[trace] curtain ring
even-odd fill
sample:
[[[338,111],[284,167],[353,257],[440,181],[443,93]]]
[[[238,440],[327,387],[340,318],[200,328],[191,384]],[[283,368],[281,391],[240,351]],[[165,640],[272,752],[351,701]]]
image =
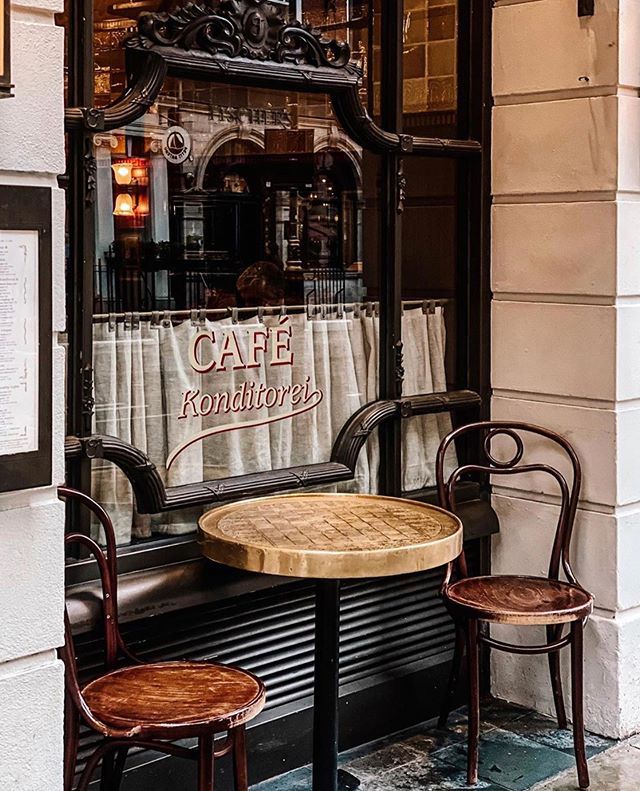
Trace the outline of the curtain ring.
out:
[[[171,316],[170,315],[170,311],[166,310],[163,314],[162,325],[164,328],[168,328],[172,326]]]
[[[158,311],[153,311],[151,315],[151,326],[155,327],[159,326],[160,322],[160,312]]]
[[[427,315],[429,311],[429,302],[428,300],[424,300],[422,304],[422,310],[423,314]]]
[[[199,323],[199,315],[197,310],[191,310],[190,315],[191,326],[193,327],[197,327]]]
[[[110,313],[108,319],[108,328],[110,332],[114,332],[116,328],[116,320],[117,322],[116,316],[114,313]]]
[[[206,324],[206,310],[201,308],[198,312],[198,325],[203,328]]]
[[[132,327],[132,320],[133,314],[130,312],[125,312],[124,315],[124,328],[126,331],[130,331]]]
[[[259,306],[257,310],[257,315],[258,321],[259,323],[264,325],[264,308],[263,306]]]
[[[134,312],[130,315],[132,315],[132,330],[136,330],[140,328],[140,315],[138,312]]]

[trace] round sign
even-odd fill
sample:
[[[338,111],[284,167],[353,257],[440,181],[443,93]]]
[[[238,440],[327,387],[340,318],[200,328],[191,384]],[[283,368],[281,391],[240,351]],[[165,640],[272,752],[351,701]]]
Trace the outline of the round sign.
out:
[[[162,152],[165,158],[172,164],[181,164],[187,160],[191,152],[191,138],[188,132],[183,128],[179,126],[173,126],[167,129],[162,140]]]

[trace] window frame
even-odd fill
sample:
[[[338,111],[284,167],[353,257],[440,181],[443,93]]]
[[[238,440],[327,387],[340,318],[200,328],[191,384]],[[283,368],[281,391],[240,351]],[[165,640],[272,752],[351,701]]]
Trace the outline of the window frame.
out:
[[[488,411],[489,377],[489,215],[490,193],[489,155],[490,127],[490,10],[483,0],[458,3],[458,139],[479,141],[482,150],[478,156],[458,159],[457,242],[457,278],[458,288],[456,386],[481,394],[483,415]],[[67,128],[70,154],[66,181],[68,205],[69,249],[67,288],[69,348],[68,367],[67,428],[69,434],[82,439],[90,436],[94,403],[92,389],[92,312],[83,308],[93,303],[94,247],[95,224],[93,206],[95,163],[92,147],[91,110],[93,103],[93,0],[70,0],[67,46],[68,82]],[[382,153],[380,299],[380,364],[379,399],[400,400],[402,384],[402,220],[403,172],[408,154],[400,149]],[[403,140],[403,1],[381,3],[381,128]],[[194,535],[171,538],[159,538],[118,548],[128,570],[157,567],[199,556]],[[401,496],[401,419],[399,415],[380,426],[381,460],[380,493]],[[90,492],[91,462],[85,457],[68,462],[69,484]],[[78,559],[76,577],[86,576],[86,561]],[[72,515],[77,528],[88,530],[79,513]]]

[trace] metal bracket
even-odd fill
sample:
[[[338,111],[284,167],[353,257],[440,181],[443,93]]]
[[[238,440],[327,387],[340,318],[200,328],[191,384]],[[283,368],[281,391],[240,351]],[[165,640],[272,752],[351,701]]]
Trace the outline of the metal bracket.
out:
[[[593,16],[595,13],[595,0],[578,0],[578,17],[582,17]]]

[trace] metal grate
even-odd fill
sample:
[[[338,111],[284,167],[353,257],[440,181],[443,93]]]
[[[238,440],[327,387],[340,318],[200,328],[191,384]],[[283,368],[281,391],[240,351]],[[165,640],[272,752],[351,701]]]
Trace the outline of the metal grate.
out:
[[[311,583],[293,583],[276,590],[250,594],[226,601],[128,624],[122,629],[129,646],[140,656],[153,661],[187,658],[200,660],[212,659],[246,668],[262,677],[268,689],[267,710],[308,699],[313,693],[314,589]],[[454,633],[452,623],[438,595],[443,570],[436,571],[382,580],[343,583],[341,597],[341,687],[381,675],[388,679],[417,663],[446,662],[453,645]],[[89,679],[102,671],[102,640],[93,634],[75,638],[81,677]],[[80,764],[101,738],[87,730],[81,740]]]

